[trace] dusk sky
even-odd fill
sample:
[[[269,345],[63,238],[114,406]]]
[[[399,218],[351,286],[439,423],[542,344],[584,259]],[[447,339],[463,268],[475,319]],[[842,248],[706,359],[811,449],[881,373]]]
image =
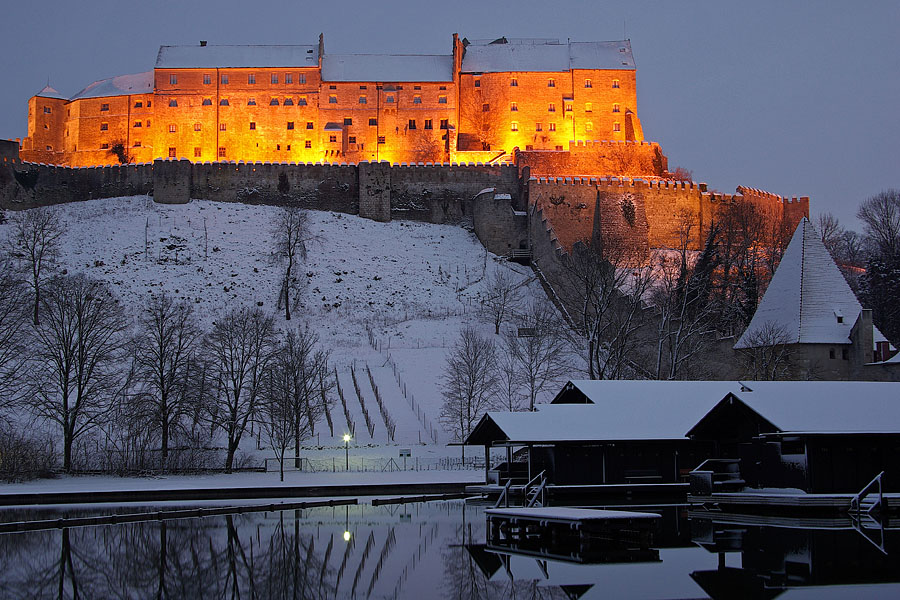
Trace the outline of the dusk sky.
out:
[[[506,37],[570,38],[576,41],[616,40],[630,37],[637,66],[638,112],[647,139],[660,143],[672,170],[678,165],[693,171],[694,179],[729,194],[740,184],[788,196],[810,195],[814,212],[833,211],[847,227],[860,227],[853,217],[858,202],[888,187],[900,187],[900,2],[668,2],[531,1],[503,2],[459,0],[445,3],[406,0],[393,2],[218,1],[68,2],[50,0],[40,3],[5,3],[0,26],[0,139],[25,136],[28,98],[48,83],[69,97],[96,79],[153,69],[159,45],[197,44],[202,38],[212,44],[312,44],[324,32],[326,53],[450,53],[452,32],[471,39]]]

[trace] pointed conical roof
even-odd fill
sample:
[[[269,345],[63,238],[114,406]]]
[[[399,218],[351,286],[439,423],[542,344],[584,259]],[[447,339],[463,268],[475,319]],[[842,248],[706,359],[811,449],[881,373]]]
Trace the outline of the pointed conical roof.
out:
[[[34,96],[50,98],[63,99],[67,99],[62,94],[48,84]]]
[[[825,247],[819,235],[808,219],[803,218],[797,228],[765,293],[748,327],[734,347],[738,349],[754,347],[774,340],[764,341],[763,331],[776,327],[778,332],[784,334],[782,343],[850,344],[851,329],[863,309]],[[873,328],[875,341],[885,340],[877,328]]]

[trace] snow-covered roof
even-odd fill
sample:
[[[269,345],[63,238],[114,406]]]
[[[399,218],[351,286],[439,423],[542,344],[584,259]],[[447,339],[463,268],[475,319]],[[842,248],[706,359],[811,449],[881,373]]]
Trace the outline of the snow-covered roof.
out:
[[[701,397],[710,399],[713,404],[732,391],[740,390],[743,384],[737,381],[666,381],[644,380],[569,380],[552,401],[553,405],[576,402],[582,402],[582,395],[588,403],[600,405],[616,405],[627,404],[636,406],[657,399],[674,402],[690,401],[691,399]]]
[[[73,100],[83,98],[93,98],[152,93],[154,84],[153,71],[123,75],[97,81],[92,83],[69,99]]]
[[[186,68],[247,68],[318,67],[318,47],[313,45],[192,45],[190,46],[160,46],[155,68],[175,69]]]
[[[55,89],[49,85],[47,85],[34,96],[49,98],[62,99],[68,99]]]
[[[351,54],[345,55],[327,54],[323,57],[322,74],[323,81],[363,82],[367,81],[384,82],[449,82],[453,80],[453,57],[449,55],[390,55],[368,54]]]
[[[466,47],[461,69],[465,73],[516,72],[534,71],[545,72],[561,72],[573,69],[599,69],[634,70],[635,66],[630,41],[590,42],[572,42],[565,44],[544,40],[539,43],[517,43],[513,40],[506,43],[471,44]]]
[[[335,122],[327,122],[324,128],[324,131],[342,131],[343,129],[342,124]]]
[[[762,342],[772,343],[765,331],[776,331],[784,335],[780,343],[850,344],[850,331],[863,309],[825,247],[819,235],[807,218],[800,222],[762,299],[749,325],[734,347],[738,349],[754,347]],[[873,326],[874,342],[886,340],[879,330]]]
[[[546,443],[570,441],[575,442],[641,440],[684,440],[686,432],[732,389],[739,388],[741,384],[732,382],[730,386],[701,385],[711,382],[663,382],[623,381],[615,383],[635,386],[634,392],[627,394],[609,394],[596,404],[539,404],[537,412],[489,412],[479,423],[469,437],[469,443],[476,445],[497,441]],[[682,383],[700,384],[690,392]],[[657,385],[645,387],[644,383],[652,383]]]
[[[872,382],[800,381],[778,382],[745,382],[745,390],[732,392],[733,396],[782,432],[829,433],[900,433],[900,392],[896,383]],[[711,413],[731,400],[729,395],[718,403]]]

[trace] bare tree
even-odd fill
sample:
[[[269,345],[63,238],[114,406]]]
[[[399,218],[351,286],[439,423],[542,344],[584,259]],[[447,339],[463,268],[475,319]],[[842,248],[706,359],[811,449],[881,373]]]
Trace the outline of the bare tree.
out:
[[[278,308],[284,307],[286,321],[291,319],[290,309],[292,304],[291,293],[297,286],[294,270],[298,263],[306,259],[307,250],[306,245],[310,238],[307,212],[297,207],[284,207],[279,210],[272,224],[273,247],[275,256],[284,264],[284,268],[278,302]]]
[[[226,473],[231,471],[241,439],[252,419],[256,418],[264,373],[275,349],[276,339],[273,317],[256,308],[238,308],[223,314],[215,323],[204,344],[206,359],[215,374],[217,388],[209,413],[215,427],[220,427],[227,437],[227,450],[225,464]]]
[[[563,333],[566,327],[554,306],[545,300],[532,303],[525,312],[517,317],[518,330],[508,332],[505,338],[505,350],[513,357],[528,403],[528,409],[533,412],[538,395],[569,372],[570,368],[566,350],[567,346]]]
[[[36,328],[35,367],[36,383],[29,403],[36,415],[59,426],[63,434],[63,468],[68,472],[72,470],[72,451],[74,442],[82,435],[102,423],[123,383],[123,374],[120,367],[124,342],[123,335],[127,322],[117,300],[104,283],[79,274],[52,280],[42,301],[43,320]]]
[[[842,239],[844,231],[836,217],[831,212],[823,212],[818,215],[816,222],[816,226],[822,241],[826,248],[834,259],[838,259],[839,252],[838,252]]]
[[[29,317],[27,294],[24,283],[10,266],[8,261],[4,260],[0,264],[0,410],[15,401],[26,377],[27,342],[30,332],[27,328]],[[0,419],[4,415],[0,411]]]
[[[752,332],[747,338],[747,349],[741,350],[746,362],[746,370],[748,378],[755,380],[784,380],[793,378],[794,365],[792,360],[796,350],[790,343],[790,334],[784,327],[773,322],[765,322],[763,326]]]
[[[262,424],[275,451],[283,480],[284,462],[287,449],[293,445],[296,468],[300,466],[299,450],[301,441],[314,433],[316,424],[324,415],[333,380],[327,376],[329,368],[329,352],[318,347],[318,335],[305,324],[284,334],[266,371],[262,392]]]
[[[494,325],[496,334],[500,333],[501,324],[510,314],[514,310],[520,299],[520,290],[507,268],[497,268],[488,279],[481,299],[480,312],[484,320]]]
[[[160,468],[166,469],[168,465],[170,439],[182,430],[186,416],[192,412],[192,390],[189,378],[193,374],[195,353],[202,333],[190,305],[185,302],[176,302],[169,296],[163,294],[150,298],[138,320],[138,331],[131,345],[136,391],[129,404],[131,417],[148,430],[159,434],[160,446]]]
[[[489,82],[484,81],[481,87],[475,88],[475,92],[460,98],[460,138],[461,146],[466,146],[468,141],[469,147],[460,147],[461,150],[477,150],[488,151],[501,140],[500,134],[505,123],[504,114],[508,114],[508,108],[504,89],[490,87]],[[473,141],[476,147],[471,147]],[[505,151],[512,151],[510,147]]]
[[[482,337],[473,327],[465,327],[451,349],[442,378],[442,392],[444,399],[440,418],[447,431],[451,432],[454,440],[461,442],[466,439],[480,418],[493,402],[496,389],[496,373],[495,369],[496,349],[492,340]]]
[[[50,276],[56,265],[60,250],[60,241],[65,232],[65,228],[58,215],[50,206],[20,212],[13,217],[8,242],[10,253],[20,261],[24,270],[28,272],[27,279],[33,291],[33,323],[38,326],[42,287]]]
[[[503,410],[513,412],[525,410],[527,397],[524,391],[519,369],[519,365],[515,356],[508,349],[504,348],[497,353],[495,378],[497,382],[496,401],[496,406]]]
[[[865,233],[878,253],[884,256],[900,256],[900,190],[894,189],[888,189],[863,201],[857,212],[857,217],[865,224]]]
[[[588,367],[588,374],[590,379],[617,379],[629,376],[633,377],[638,366],[632,358],[638,342],[636,335],[643,323],[644,296],[652,283],[652,268],[635,264],[634,258],[626,247],[606,245],[597,235],[592,241],[576,243],[564,263],[564,271],[560,286],[565,302],[571,307],[570,312],[577,334],[570,340],[584,354]]]

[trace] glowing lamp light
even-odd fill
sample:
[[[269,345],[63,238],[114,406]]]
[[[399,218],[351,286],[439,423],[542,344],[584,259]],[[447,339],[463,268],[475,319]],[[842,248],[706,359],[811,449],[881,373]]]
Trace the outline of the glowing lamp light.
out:
[[[345,443],[350,441],[352,439],[350,435],[348,434],[344,434],[343,436],[343,440]]]
[[[343,534],[343,538],[345,542],[349,542],[351,538],[351,532],[349,531],[344,531]]]

